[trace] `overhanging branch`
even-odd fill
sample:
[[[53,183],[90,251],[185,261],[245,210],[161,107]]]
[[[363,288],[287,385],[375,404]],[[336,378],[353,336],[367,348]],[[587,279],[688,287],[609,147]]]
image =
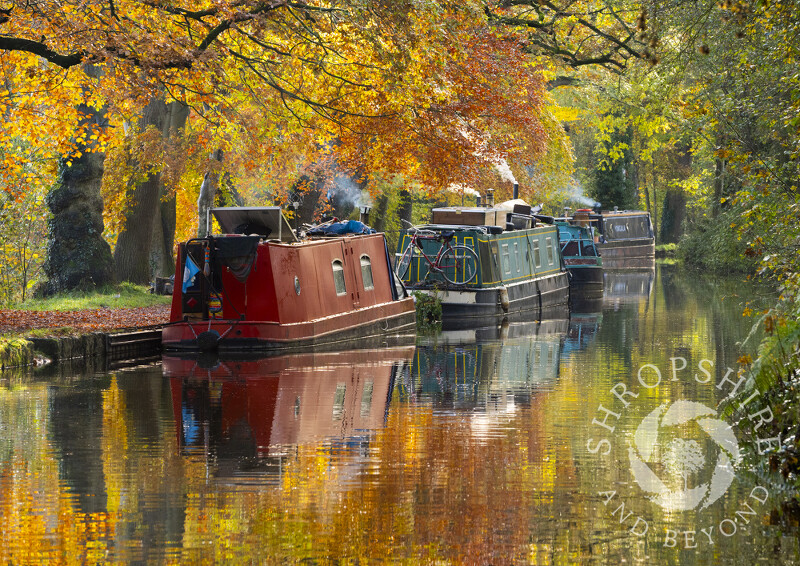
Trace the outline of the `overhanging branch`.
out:
[[[21,38],[4,35],[0,35],[0,50],[11,51],[18,51],[27,52],[43,58],[65,69],[70,68],[81,63],[88,54],[85,52],[78,52],[67,54],[61,54],[56,52],[51,49],[44,43]]]

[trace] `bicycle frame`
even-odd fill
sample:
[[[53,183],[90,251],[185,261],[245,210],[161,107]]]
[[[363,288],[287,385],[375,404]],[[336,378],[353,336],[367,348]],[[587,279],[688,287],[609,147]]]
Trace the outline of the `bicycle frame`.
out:
[[[423,258],[428,267],[428,274],[434,273],[441,276],[446,283],[453,285],[463,285],[474,279],[477,274],[478,257],[472,249],[465,246],[454,245],[455,231],[445,232],[414,231],[410,233],[410,242],[401,256],[399,265],[395,268],[400,279],[404,279],[409,269],[412,258],[416,256],[419,261]],[[438,251],[435,255],[426,253],[421,243],[425,240],[440,242]]]
[[[413,233],[411,236],[411,241],[409,246],[412,246],[418,250],[427,263],[431,271],[438,272],[442,272],[443,271],[440,265],[440,261],[443,254],[448,250],[453,248],[452,243],[452,237],[445,239],[438,235],[424,236]],[[441,241],[441,245],[433,260],[425,252],[423,248],[418,242],[418,240],[430,240]]]

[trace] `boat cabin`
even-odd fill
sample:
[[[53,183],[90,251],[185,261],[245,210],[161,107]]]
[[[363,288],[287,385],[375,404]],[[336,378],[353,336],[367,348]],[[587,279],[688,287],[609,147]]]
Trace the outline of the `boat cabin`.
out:
[[[605,269],[653,269],[655,257],[655,241],[653,227],[649,212],[634,210],[618,210],[597,212],[587,209],[577,209],[571,219],[572,224],[595,229],[595,241],[602,257]]]
[[[281,352],[368,338],[390,331],[414,332],[414,302],[398,290],[390,264],[384,236],[362,225],[362,233],[330,234],[324,232],[299,240],[278,207],[240,208],[211,208],[211,213],[220,225],[222,233],[193,239],[179,245],[170,324],[163,332],[162,342],[166,349],[256,349]]]
[[[541,312],[542,308],[568,303],[569,291],[568,279],[561,256],[556,226],[537,223],[528,205],[502,203],[496,207],[453,207],[432,209],[432,223],[415,228],[436,233],[453,233],[451,245],[468,247],[477,257],[477,275],[462,285],[451,284],[454,274],[437,272],[428,261],[435,258],[442,242],[428,239],[418,241],[418,249],[414,250],[409,269],[403,269],[401,274],[404,285],[409,289],[436,296],[441,301],[444,326],[450,328],[449,322],[461,324],[485,323],[482,317],[529,311]],[[412,242],[412,229],[401,234],[395,258],[397,262]]]

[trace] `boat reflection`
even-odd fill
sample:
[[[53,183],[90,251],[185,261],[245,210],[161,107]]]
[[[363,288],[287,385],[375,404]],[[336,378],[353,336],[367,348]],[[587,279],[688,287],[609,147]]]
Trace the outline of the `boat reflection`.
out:
[[[202,454],[217,466],[217,474],[224,477],[279,473],[283,459],[295,446],[325,441],[346,442],[363,440],[369,431],[383,427],[393,385],[399,374],[408,371],[414,349],[406,347],[331,353],[312,353],[275,357],[244,359],[229,359],[163,356],[164,375],[169,377],[177,437],[182,454]]]
[[[585,349],[594,342],[602,322],[603,316],[602,312],[577,312],[573,311],[570,315],[568,332],[562,346],[561,358],[565,359],[574,353]]]
[[[655,279],[655,270],[648,270],[644,271],[608,271],[604,273],[604,288],[603,301],[606,306],[617,306],[623,304],[629,304],[638,303],[649,298],[653,290]]]
[[[400,396],[413,401],[431,402],[437,407],[492,412],[511,412],[515,406],[529,404],[536,391],[554,383],[558,379],[561,346],[569,325],[568,314],[561,318],[526,322],[505,322],[501,325],[462,331],[446,331],[418,345],[413,361],[411,375],[414,382],[400,383]]]

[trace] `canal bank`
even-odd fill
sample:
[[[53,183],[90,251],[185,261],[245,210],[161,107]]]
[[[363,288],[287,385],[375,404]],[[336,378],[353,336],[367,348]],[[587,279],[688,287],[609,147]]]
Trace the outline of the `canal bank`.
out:
[[[89,298],[82,303],[68,296],[56,303],[45,303],[45,309],[0,309],[0,369],[41,365],[48,362],[64,362],[70,360],[85,360],[101,366],[122,360],[155,356],[160,353],[161,328],[168,322],[169,304],[147,304],[148,301],[160,300],[151,295],[139,292],[131,300],[123,287],[122,293],[95,297],[93,304]]]
[[[144,359],[157,356],[161,350],[161,327],[109,333],[98,332],[87,334],[64,336],[54,336],[0,339],[0,370],[22,367],[42,365],[43,363],[82,360],[103,364],[136,359]]]
[[[11,368],[28,366],[35,363],[36,357],[33,342],[24,338],[0,338],[0,370],[10,369]]]

